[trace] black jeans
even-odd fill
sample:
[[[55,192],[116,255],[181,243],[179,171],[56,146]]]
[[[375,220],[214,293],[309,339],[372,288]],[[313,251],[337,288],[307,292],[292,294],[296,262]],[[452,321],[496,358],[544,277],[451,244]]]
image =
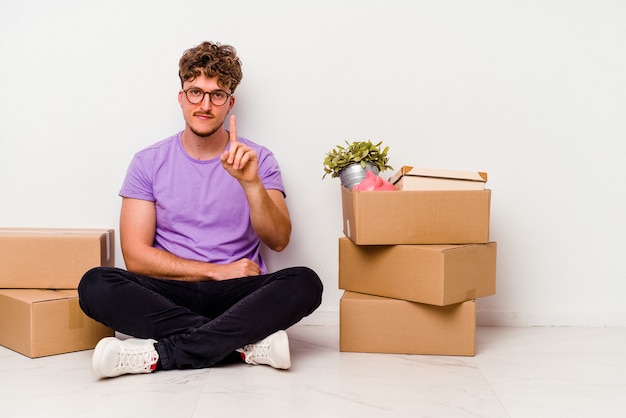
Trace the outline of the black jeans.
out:
[[[187,282],[149,278],[116,268],[97,267],[84,274],[78,288],[80,306],[89,317],[119,332],[139,338],[151,338],[157,340],[155,347],[159,355],[159,368],[168,369],[202,368],[213,366],[244,345],[256,342],[281,329],[286,329],[314,311],[320,305],[323,286],[316,273],[305,267],[292,267],[270,274],[219,281]]]

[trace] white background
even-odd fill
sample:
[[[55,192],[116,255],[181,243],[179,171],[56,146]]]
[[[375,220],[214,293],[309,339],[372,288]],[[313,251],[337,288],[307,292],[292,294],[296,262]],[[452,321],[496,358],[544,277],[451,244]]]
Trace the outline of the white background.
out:
[[[491,239],[498,242],[497,295],[478,300],[478,323],[490,325],[626,325],[626,219],[623,141],[626,137],[626,2],[616,0],[466,1],[318,0],[314,2],[276,1],[139,1],[1,0],[0,11],[0,227],[118,227],[119,187],[133,153],[183,128],[176,96],[179,88],[177,63],[182,51],[207,39],[235,45],[243,62],[244,78],[237,92],[238,133],[271,148],[280,160],[294,226],[291,246],[282,253],[267,255],[270,266],[309,265],[320,274],[326,286],[323,305],[308,321],[336,323],[341,290],[337,289],[337,240],[342,234],[339,180],[321,178],[324,153],[345,140],[381,140],[390,147],[391,164],[488,172],[492,198]],[[117,243],[117,264],[124,266]]]

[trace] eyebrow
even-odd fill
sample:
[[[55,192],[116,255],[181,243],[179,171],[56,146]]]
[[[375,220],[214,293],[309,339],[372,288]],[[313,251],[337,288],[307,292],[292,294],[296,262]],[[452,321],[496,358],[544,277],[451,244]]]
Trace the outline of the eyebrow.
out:
[[[206,93],[222,92],[228,94],[229,94],[227,91],[221,88],[220,88],[213,90],[205,90],[197,86],[193,86],[193,85],[185,89],[182,90],[184,90],[195,89],[200,90]]]

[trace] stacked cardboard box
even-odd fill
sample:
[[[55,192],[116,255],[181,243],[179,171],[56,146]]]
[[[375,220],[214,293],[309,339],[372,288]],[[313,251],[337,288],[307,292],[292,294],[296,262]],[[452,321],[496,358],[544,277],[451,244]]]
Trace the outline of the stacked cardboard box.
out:
[[[441,178],[434,179],[439,185],[420,179],[406,179],[411,167],[405,167],[391,179],[400,191],[354,192],[342,187],[343,226],[345,237],[339,238],[339,288],[345,290],[340,303],[340,351],[451,355],[475,355],[476,298],[495,294],[496,256],[496,242],[489,242],[489,227],[491,191],[484,188],[486,173],[480,173],[464,178],[465,172],[444,172],[453,181],[441,183]],[[437,170],[414,170],[416,176],[443,174]],[[468,180],[482,185],[465,185]],[[462,182],[458,185],[450,184],[457,180]]]
[[[93,266],[114,266],[114,230],[107,229],[0,228],[0,344],[32,358],[93,348],[101,338],[114,335],[114,331],[85,316],[78,304],[77,288],[82,275]]]

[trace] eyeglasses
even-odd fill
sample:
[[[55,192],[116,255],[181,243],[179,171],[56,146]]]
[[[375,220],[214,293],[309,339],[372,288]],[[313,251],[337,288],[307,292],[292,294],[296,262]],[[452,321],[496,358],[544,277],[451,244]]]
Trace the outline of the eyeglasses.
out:
[[[222,90],[217,90],[206,92],[198,88],[190,88],[186,90],[182,90],[186,97],[188,101],[192,104],[200,104],[204,99],[205,95],[209,95],[209,99],[212,104],[216,106],[221,106],[225,104],[231,95]]]

